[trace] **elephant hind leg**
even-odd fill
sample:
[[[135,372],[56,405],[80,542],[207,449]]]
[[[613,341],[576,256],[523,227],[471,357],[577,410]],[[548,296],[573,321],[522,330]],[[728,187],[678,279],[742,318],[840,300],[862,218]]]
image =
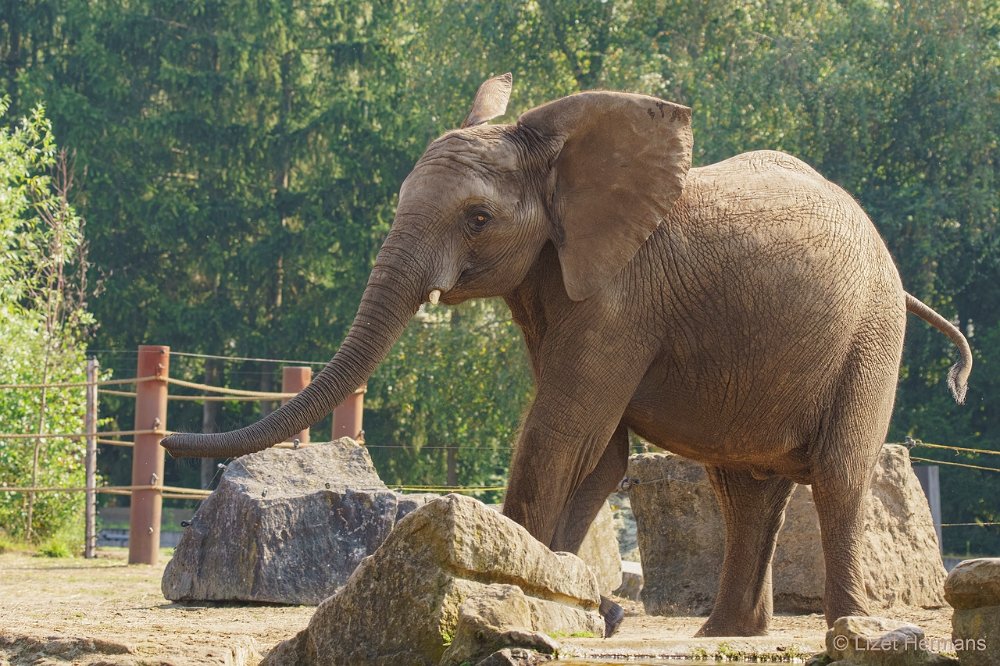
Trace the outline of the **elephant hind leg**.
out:
[[[761,480],[755,479],[749,471],[707,466],[706,470],[719,504],[726,528],[725,552],[717,596],[709,618],[698,632],[698,636],[749,636],[766,634],[773,610],[771,576],[771,565],[778,532],[783,522],[785,508],[796,484],[790,480],[776,477]]]
[[[594,469],[587,475],[559,517],[557,528],[550,544],[550,550],[577,553],[594,519],[611,493],[615,490],[626,473],[629,447],[627,427],[620,424]],[[624,608],[609,598],[602,595],[599,611],[605,620],[605,637],[609,637],[615,633],[624,619]]]
[[[819,519],[826,570],[824,608],[828,627],[839,617],[869,614],[862,549],[864,530],[865,500],[873,470],[884,442],[891,416],[902,338],[901,329],[897,345],[874,345],[856,350],[825,420],[813,457],[812,483],[813,497]]]
[[[869,615],[862,552],[862,541],[864,537],[864,504],[871,477],[888,425],[888,413],[883,419],[874,419],[885,424],[874,425],[871,421],[860,422],[852,418],[843,419],[835,427],[825,446],[828,459],[818,464],[813,474],[813,497],[819,520],[826,571],[824,591],[824,610],[828,626],[842,616]]]

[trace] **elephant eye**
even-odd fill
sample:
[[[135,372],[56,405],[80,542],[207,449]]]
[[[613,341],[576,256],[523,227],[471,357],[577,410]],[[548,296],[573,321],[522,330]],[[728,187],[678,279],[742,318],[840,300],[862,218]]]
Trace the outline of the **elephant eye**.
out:
[[[473,210],[469,216],[469,224],[473,231],[476,232],[482,231],[492,219],[492,215],[488,211],[480,210]]]

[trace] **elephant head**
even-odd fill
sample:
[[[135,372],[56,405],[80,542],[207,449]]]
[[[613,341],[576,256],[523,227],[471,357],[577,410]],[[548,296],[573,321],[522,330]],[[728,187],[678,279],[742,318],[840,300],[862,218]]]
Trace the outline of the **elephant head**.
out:
[[[352,326],[335,356],[304,391],[266,418],[240,430],[216,434],[174,434],[162,442],[173,456],[228,457],[265,449],[322,419],[372,374],[423,302],[455,304],[470,298],[505,295],[520,286],[547,242],[557,249],[566,296],[577,301],[592,297],[614,278],[663,219],[681,193],[691,159],[690,109],[651,97],[617,92],[582,92],[526,111],[513,125],[488,125],[487,121],[504,113],[511,88],[510,73],[484,82],[462,127],[433,141],[402,184],[395,220],[376,260]]]

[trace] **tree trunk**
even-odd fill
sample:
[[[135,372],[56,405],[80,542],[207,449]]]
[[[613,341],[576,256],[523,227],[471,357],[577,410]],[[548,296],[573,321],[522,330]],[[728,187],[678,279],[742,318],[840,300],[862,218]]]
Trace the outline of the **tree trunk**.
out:
[[[447,486],[454,487],[458,485],[457,454],[457,450],[453,445],[449,445],[446,450],[447,456]]]

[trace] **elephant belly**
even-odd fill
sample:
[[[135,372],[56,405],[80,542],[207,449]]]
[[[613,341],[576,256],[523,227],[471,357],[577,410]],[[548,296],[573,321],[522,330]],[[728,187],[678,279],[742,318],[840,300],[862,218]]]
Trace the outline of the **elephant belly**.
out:
[[[703,464],[749,469],[759,476],[781,475],[803,483],[808,483],[809,464],[808,457],[812,436],[819,418],[814,408],[796,405],[780,410],[762,405],[756,413],[733,409],[717,409],[711,400],[696,401],[675,391],[643,391],[641,387],[624,415],[625,424],[634,432],[656,446]]]

